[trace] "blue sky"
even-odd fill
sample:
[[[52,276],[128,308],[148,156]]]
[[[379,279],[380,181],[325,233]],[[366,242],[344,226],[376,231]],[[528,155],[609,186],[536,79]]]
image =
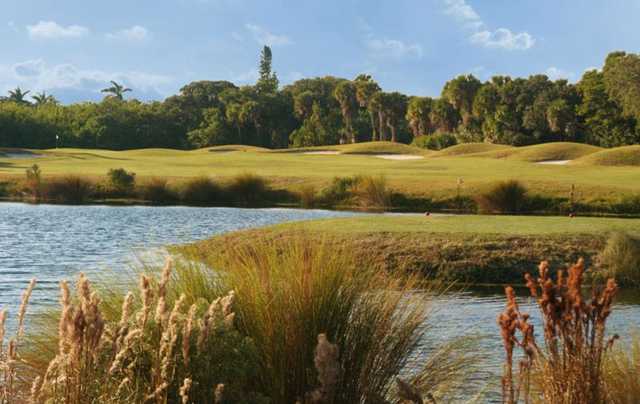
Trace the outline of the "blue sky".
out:
[[[351,78],[362,72],[371,74],[388,91],[396,90],[415,95],[438,95],[445,81],[458,74],[472,73],[484,81],[496,73],[522,77],[545,71],[551,78],[579,79],[585,69],[601,66],[607,53],[614,50],[640,51],[640,0],[632,0],[318,0],[119,0],[101,1],[79,0],[4,0],[0,20],[0,93],[18,86],[36,91],[47,90],[65,102],[101,99],[99,89],[112,79],[124,82],[135,90],[133,95],[142,99],[161,99],[178,91],[181,86],[193,80],[229,80],[239,84],[253,83],[257,75],[258,54],[263,44],[271,44],[274,55],[274,66],[283,85],[304,77],[330,75]]]

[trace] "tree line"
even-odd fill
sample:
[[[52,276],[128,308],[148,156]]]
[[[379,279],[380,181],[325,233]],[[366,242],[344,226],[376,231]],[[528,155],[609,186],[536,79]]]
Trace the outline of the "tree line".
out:
[[[43,92],[29,97],[29,92],[18,88],[0,99],[0,147],[49,148],[57,146],[90,148],[123,149],[158,147],[189,149],[224,144],[242,144],[276,148],[299,147],[382,140],[409,143],[416,140],[445,135],[457,142],[487,142],[514,145],[526,145],[555,141],[574,141],[609,147],[640,143],[640,55],[623,52],[609,53],[602,70],[589,70],[574,84],[562,79],[553,81],[543,74],[522,78],[497,75],[484,83],[472,75],[461,75],[447,82],[438,98],[405,95],[399,92],[385,92],[371,76],[362,74],[351,80],[331,76],[303,79],[281,88],[276,74],[272,69],[272,51],[266,45],[261,52],[259,78],[255,85],[238,86],[228,81],[195,81],[181,88],[180,92],[161,101],[145,102],[124,98],[132,90],[114,81],[102,91],[107,95],[101,102],[85,102],[62,106],[52,95]]]

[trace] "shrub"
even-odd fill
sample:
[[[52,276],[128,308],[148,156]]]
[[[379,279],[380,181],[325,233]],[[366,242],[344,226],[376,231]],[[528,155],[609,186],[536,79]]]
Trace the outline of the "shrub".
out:
[[[352,192],[356,205],[363,209],[380,210],[385,210],[390,206],[391,195],[386,186],[386,181],[384,177],[361,176],[357,178],[352,187]]]
[[[321,192],[320,198],[324,204],[334,207],[341,204],[347,204],[352,195],[350,190],[357,180],[357,177],[335,177],[332,181],[332,183]]]
[[[254,174],[248,173],[235,176],[227,186],[227,190],[230,196],[237,205],[245,207],[259,206],[265,203],[270,198],[270,192],[268,184],[264,178]]]
[[[62,203],[79,204],[86,202],[90,198],[94,191],[94,184],[89,180],[79,176],[70,175],[70,176],[49,179],[45,182],[43,191],[44,197],[47,201]]]
[[[519,213],[525,210],[528,201],[527,194],[527,190],[519,181],[513,180],[498,183],[479,195],[475,199],[481,213]]]
[[[126,195],[130,194],[133,190],[135,185],[135,178],[136,174],[132,172],[128,172],[122,168],[116,169],[110,169],[107,174],[108,180],[108,184],[111,189],[117,193],[121,194]]]
[[[165,178],[152,178],[138,188],[139,196],[144,200],[159,204],[167,204],[176,202],[179,199],[177,194],[169,187],[168,182]]]
[[[311,186],[304,186],[299,193],[299,197],[300,203],[302,207],[308,209],[316,207],[318,202],[317,197],[317,193],[315,187]]]
[[[603,268],[602,276],[614,278],[622,285],[629,286],[636,286],[640,285],[640,238],[635,237],[625,233],[618,232],[611,235],[608,240],[605,247],[600,255],[600,263]]]
[[[453,146],[457,144],[457,140],[455,136],[449,133],[443,132],[437,132],[431,135],[426,135],[415,137],[411,144],[414,146],[424,148],[432,150],[441,150],[448,147]]]
[[[42,187],[41,170],[36,163],[26,170],[26,184],[27,190],[36,200],[40,199],[42,192]]]
[[[182,185],[180,195],[182,201],[187,203],[205,206],[221,205],[225,199],[223,189],[207,177],[203,176],[188,180],[188,181]]]
[[[533,325],[529,321],[529,315],[520,311],[513,288],[506,287],[507,307],[498,319],[506,355],[502,382],[503,402],[509,404],[518,403],[521,396],[525,404],[535,397],[542,402],[551,404],[578,403],[603,404],[609,402],[606,389],[604,366],[610,346],[615,339],[605,339],[606,323],[612,309],[613,300],[618,290],[614,279],[609,279],[606,286],[594,289],[590,299],[583,295],[584,263],[580,260],[568,270],[566,276],[560,270],[556,280],[551,279],[550,270],[546,262],[541,263],[537,280],[527,273],[525,278],[532,297],[536,299],[542,316],[544,333],[544,346],[538,344],[535,338]],[[519,363],[519,374],[517,379],[513,373],[514,351],[516,347],[522,348],[523,359]]]

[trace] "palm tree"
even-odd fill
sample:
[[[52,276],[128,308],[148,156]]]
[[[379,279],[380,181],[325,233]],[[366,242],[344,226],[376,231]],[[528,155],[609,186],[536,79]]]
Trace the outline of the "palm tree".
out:
[[[20,104],[26,104],[30,103],[26,100],[26,96],[31,92],[29,91],[24,91],[19,87],[15,88],[17,89],[11,90],[9,91],[9,95],[8,100]]]
[[[113,85],[100,91],[104,93],[108,94],[107,97],[113,97],[119,100],[123,100],[124,96],[124,93],[133,91],[132,90],[132,89],[126,87],[114,81],[109,82]]]
[[[356,143],[356,138],[353,126],[353,118],[357,108],[356,89],[355,85],[349,81],[344,81],[337,85],[334,91],[334,96],[340,105],[341,111],[344,121],[346,133],[351,143]]]
[[[35,106],[40,106],[48,104],[57,104],[58,102],[54,96],[46,93],[45,91],[40,92],[42,93],[37,93],[37,94],[31,97],[35,102]]]
[[[356,98],[361,107],[366,108],[369,114],[372,131],[372,141],[376,141],[378,137],[378,125],[375,118],[378,113],[375,107],[371,105],[372,98],[377,93],[381,91],[381,89],[377,83],[368,75],[361,74],[354,80],[356,87]]]

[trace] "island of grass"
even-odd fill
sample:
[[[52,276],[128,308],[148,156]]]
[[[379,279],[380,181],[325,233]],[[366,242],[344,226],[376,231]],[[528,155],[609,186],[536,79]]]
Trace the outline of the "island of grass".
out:
[[[222,183],[237,175],[251,173],[262,176],[273,189],[295,195],[310,189],[320,192],[336,178],[363,175],[384,177],[390,190],[405,197],[401,210],[421,211],[455,207],[454,201],[458,196],[471,200],[480,192],[497,182],[516,179],[528,188],[530,195],[546,198],[555,206],[567,205],[571,199],[586,212],[619,213],[618,204],[627,212],[636,211],[640,204],[640,188],[637,145],[608,150],[582,144],[561,142],[522,147],[481,144],[466,144],[435,152],[407,145],[388,142],[370,142],[358,144],[282,150],[236,145],[213,147],[196,150],[145,149],[122,151],[79,149],[54,149],[38,152],[37,158],[28,154],[15,158],[0,158],[0,182],[24,180],[26,170],[34,164],[38,164],[44,176],[79,175],[99,182],[110,169],[122,168],[135,174],[139,184],[160,177],[170,184],[183,182],[187,179],[205,176]],[[536,163],[563,160],[567,165],[539,164]],[[565,208],[554,208],[553,213],[568,213]],[[295,203],[295,198],[288,198],[287,204]]]
[[[640,235],[640,220],[634,219],[542,217],[538,216],[406,215],[363,215],[356,217],[299,222],[230,233],[185,246],[174,247],[175,251],[214,267],[228,246],[254,242],[258,239],[295,239],[308,236],[313,242],[335,243],[353,251],[358,261],[391,271],[408,270],[469,284],[521,283],[524,273],[535,271],[541,259],[549,260],[553,268],[561,268],[583,257],[594,272],[599,270],[598,254],[602,251],[610,234],[617,232]]]

